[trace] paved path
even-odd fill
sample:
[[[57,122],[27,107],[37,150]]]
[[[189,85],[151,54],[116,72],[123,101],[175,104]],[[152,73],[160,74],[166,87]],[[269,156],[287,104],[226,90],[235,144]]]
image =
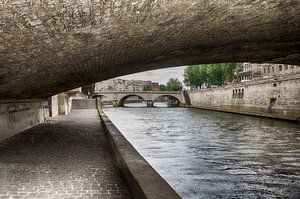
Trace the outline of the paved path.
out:
[[[0,198],[132,198],[119,170],[112,158],[112,152],[101,127],[98,115],[96,109],[83,109],[81,110],[72,110],[71,114],[67,116],[58,116],[45,123],[35,127],[11,138],[0,142]]]

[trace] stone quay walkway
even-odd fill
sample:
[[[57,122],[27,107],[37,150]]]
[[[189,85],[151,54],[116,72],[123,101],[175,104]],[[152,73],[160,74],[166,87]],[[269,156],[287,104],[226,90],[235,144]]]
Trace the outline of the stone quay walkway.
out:
[[[102,129],[100,120],[96,109],[74,109],[69,116],[57,116],[46,122],[21,133],[15,136],[0,142],[0,198],[96,198],[109,198],[113,199],[118,198],[123,199],[132,198],[127,186],[122,176],[121,172],[116,165],[110,146]]]

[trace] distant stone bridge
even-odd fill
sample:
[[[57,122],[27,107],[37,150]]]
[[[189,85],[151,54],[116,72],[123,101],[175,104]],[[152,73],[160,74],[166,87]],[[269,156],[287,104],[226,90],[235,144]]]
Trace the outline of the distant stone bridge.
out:
[[[176,105],[182,105],[186,104],[185,99],[182,92],[162,91],[136,91],[129,92],[115,91],[112,91],[108,92],[103,92],[95,93],[93,97],[95,98],[98,97],[100,98],[100,101],[110,101],[113,105],[114,106],[124,106],[125,101],[130,97],[135,96],[137,96],[141,98],[146,102],[148,108],[149,107],[153,107],[154,101],[160,98],[161,97],[168,97],[168,98],[178,102]]]

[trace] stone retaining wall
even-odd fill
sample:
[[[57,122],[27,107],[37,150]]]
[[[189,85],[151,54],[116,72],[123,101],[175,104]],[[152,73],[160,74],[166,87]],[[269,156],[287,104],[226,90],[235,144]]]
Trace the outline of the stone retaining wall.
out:
[[[49,117],[49,113],[48,108],[45,107],[46,104],[47,103],[41,100],[39,101],[4,101],[0,102],[0,141],[12,136],[45,121],[46,117]]]
[[[292,120],[300,121],[300,74],[285,79],[273,80],[266,80],[244,84],[239,84],[223,87],[206,89],[196,92],[190,92],[191,104],[192,107],[208,109],[222,111],[245,114]]]

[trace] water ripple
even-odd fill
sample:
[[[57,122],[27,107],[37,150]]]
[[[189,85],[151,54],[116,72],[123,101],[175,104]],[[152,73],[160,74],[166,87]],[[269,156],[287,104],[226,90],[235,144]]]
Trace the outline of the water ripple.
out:
[[[104,111],[131,143],[145,158],[170,184],[185,199],[207,198],[300,198],[300,127],[296,124],[276,120],[203,110],[179,108],[108,108]]]

